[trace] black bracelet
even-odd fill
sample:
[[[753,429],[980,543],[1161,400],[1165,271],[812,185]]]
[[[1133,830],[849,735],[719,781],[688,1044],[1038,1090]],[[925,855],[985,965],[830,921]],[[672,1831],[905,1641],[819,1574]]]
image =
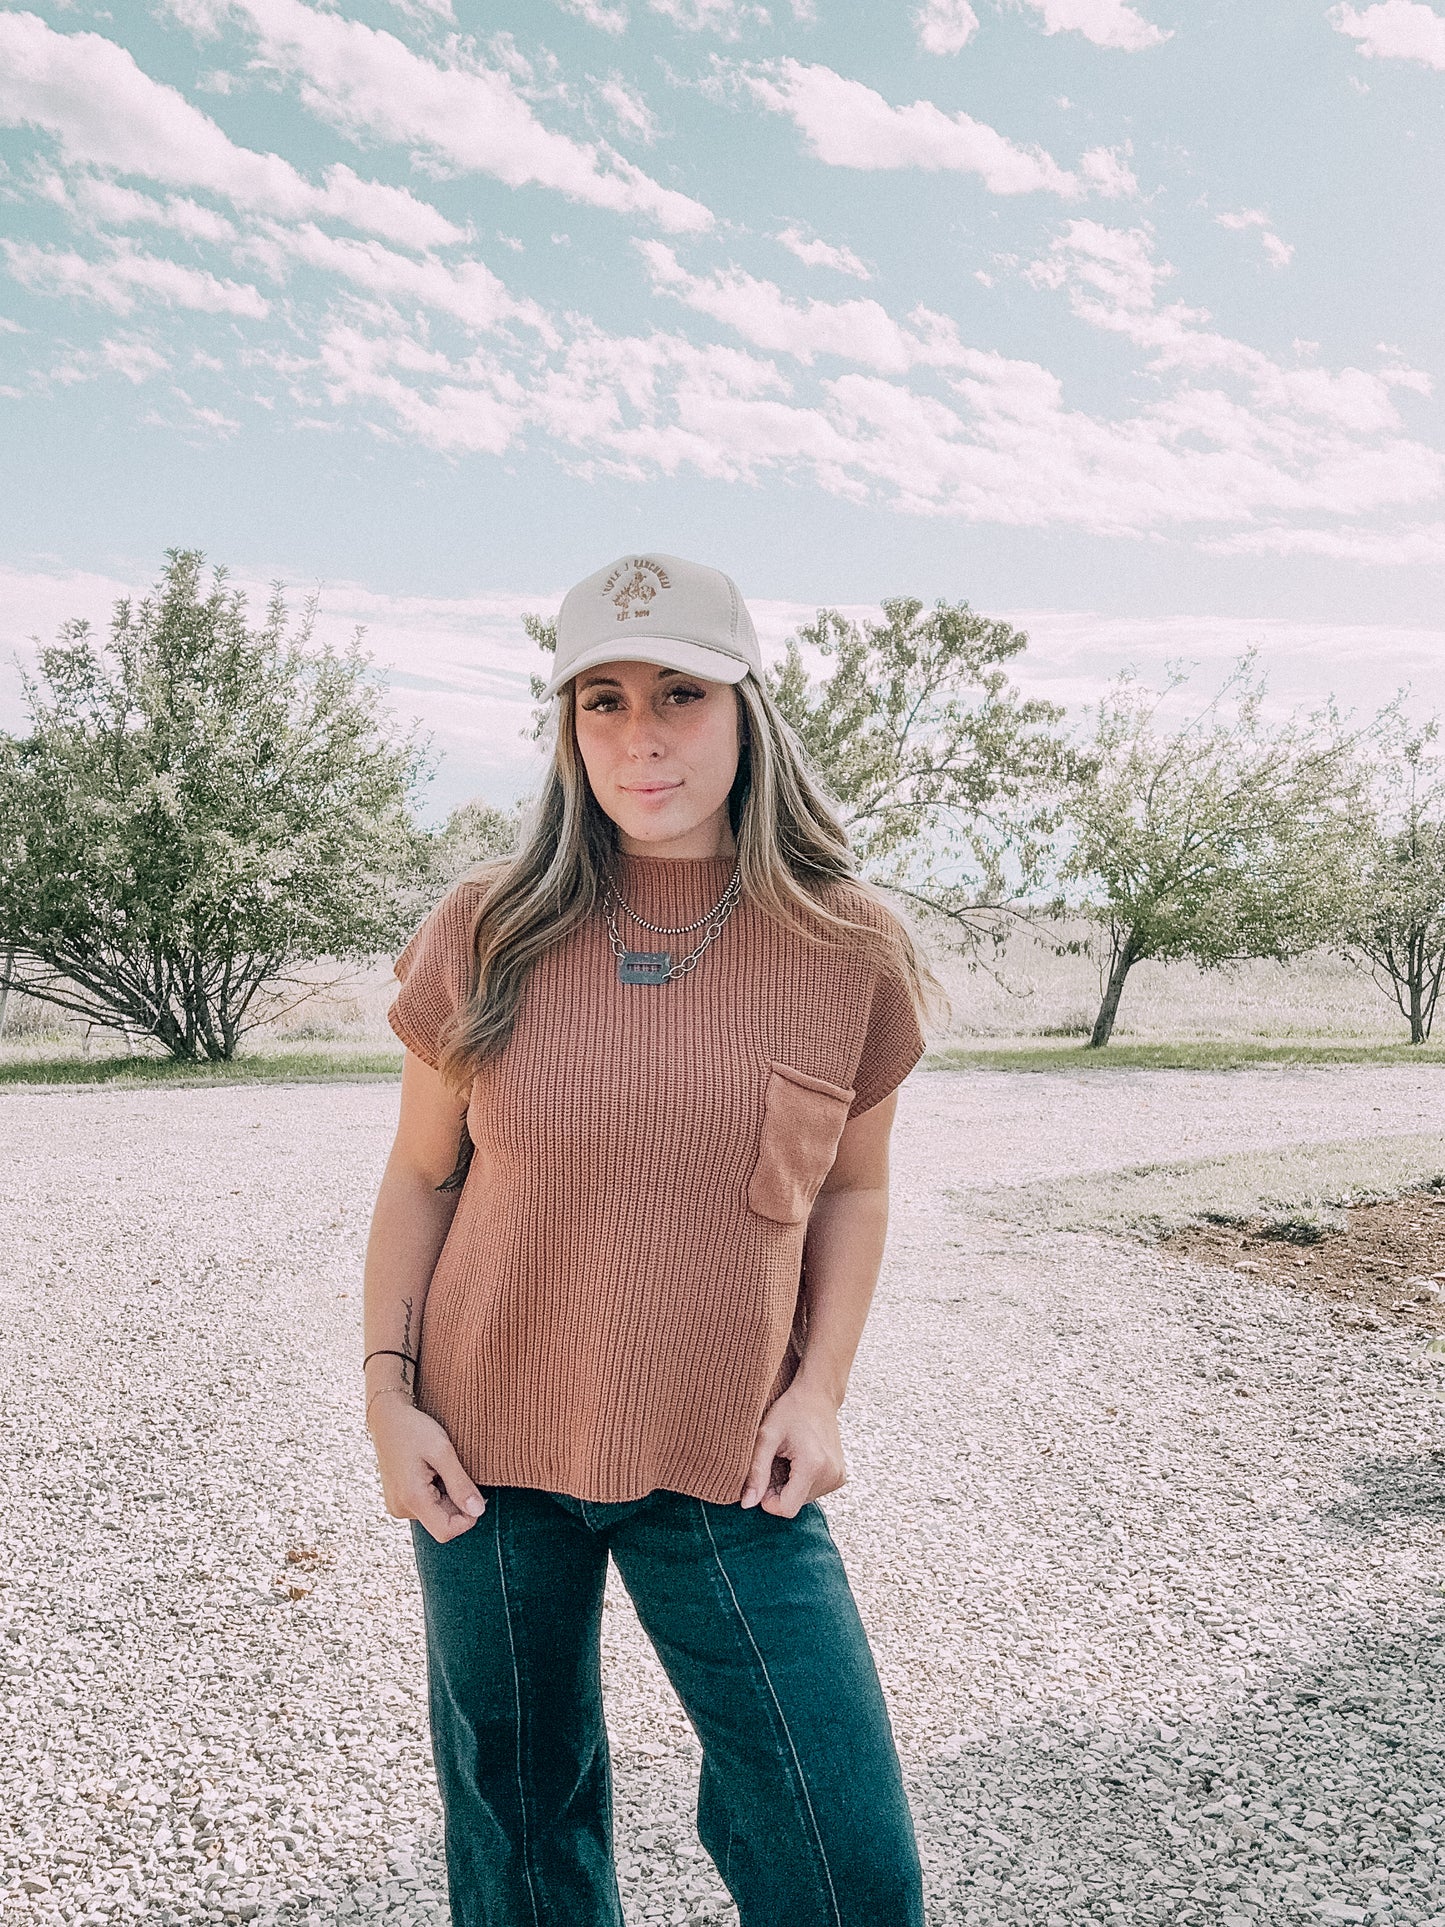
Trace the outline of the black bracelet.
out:
[[[417,1362],[414,1356],[403,1351],[387,1348],[377,1348],[365,1356],[362,1362],[363,1371],[372,1358],[383,1355],[397,1357],[413,1365]]]

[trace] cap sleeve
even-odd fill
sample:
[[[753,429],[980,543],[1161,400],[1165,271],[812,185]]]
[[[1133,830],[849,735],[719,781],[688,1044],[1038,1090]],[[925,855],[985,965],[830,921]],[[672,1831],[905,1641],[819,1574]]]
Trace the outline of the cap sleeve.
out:
[[[859,1061],[853,1079],[855,1096],[848,1113],[853,1118],[873,1108],[897,1088],[925,1051],[926,1042],[906,980],[899,969],[891,965],[879,971],[874,981],[868,1022]]]
[[[457,885],[425,918],[395,961],[394,972],[402,987],[386,1013],[392,1029],[407,1048],[435,1069],[438,1065],[440,1032],[466,999],[471,983],[473,925],[484,894],[473,883]]]

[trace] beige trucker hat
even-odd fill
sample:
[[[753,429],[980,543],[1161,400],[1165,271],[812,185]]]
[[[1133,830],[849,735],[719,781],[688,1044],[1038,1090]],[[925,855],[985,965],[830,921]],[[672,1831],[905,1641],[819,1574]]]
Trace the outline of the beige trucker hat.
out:
[[[750,671],[760,677],[763,669],[755,628],[735,582],[720,570],[664,553],[629,554],[591,575],[567,592],[559,612],[554,670],[545,692],[549,698],[578,672],[612,660],[641,661],[685,671],[705,679],[737,683]]]

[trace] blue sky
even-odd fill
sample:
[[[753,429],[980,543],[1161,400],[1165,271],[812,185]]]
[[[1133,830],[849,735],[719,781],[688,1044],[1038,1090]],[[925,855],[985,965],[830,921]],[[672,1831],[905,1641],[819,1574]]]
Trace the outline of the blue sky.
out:
[[[1420,0],[1326,6],[1305,0],[938,0],[895,6],[838,0],[534,0],[479,8],[465,0],[165,0],[114,9],[81,1],[0,11],[0,378],[8,491],[0,553],[0,644],[6,652],[152,578],[166,545],[198,545],[248,583],[320,584],[328,632],[363,621],[405,713],[422,716],[445,756],[437,797],[516,795],[530,780],[521,610],[552,607],[569,582],[632,546],[715,560],[740,580],[771,649],[820,602],[865,609],[887,594],[960,597],[1029,627],[1031,684],[1078,703],[1122,661],[1219,660],[1257,639],[1285,697],[1379,698],[1407,677],[1426,707],[1445,703],[1445,448],[1439,396],[1445,266],[1439,235],[1445,16]],[[0,678],[0,726],[18,725],[18,676]]]

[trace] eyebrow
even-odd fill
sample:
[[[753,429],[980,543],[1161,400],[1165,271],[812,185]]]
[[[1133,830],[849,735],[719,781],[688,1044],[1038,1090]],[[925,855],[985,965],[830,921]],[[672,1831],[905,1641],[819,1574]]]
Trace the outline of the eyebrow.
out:
[[[602,674],[584,674],[579,683],[579,688],[586,688],[598,685],[621,687],[620,679]],[[680,671],[666,666],[660,666],[657,670],[657,679],[659,680],[668,676],[687,676],[689,672]]]

